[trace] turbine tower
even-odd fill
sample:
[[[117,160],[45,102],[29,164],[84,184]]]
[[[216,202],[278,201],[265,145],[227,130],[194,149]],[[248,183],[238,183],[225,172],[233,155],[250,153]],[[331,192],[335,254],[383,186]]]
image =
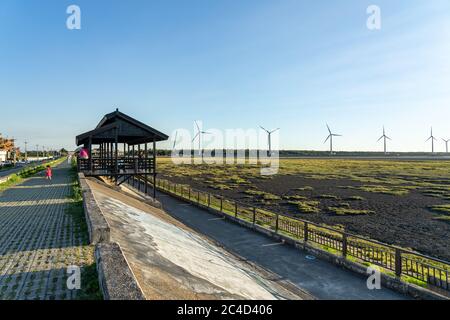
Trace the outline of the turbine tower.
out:
[[[393,140],[385,134],[385,128],[383,125],[383,135],[379,138],[377,142],[378,142],[382,139],[384,139],[384,153],[386,156],[387,152],[387,140]]]
[[[339,137],[343,135],[337,134],[332,133],[332,132],[328,124],[326,124],[329,134],[324,142],[325,144],[329,139],[330,141],[330,155],[333,155],[333,137]]]
[[[431,126],[431,133],[430,137],[425,141],[427,142],[431,140],[432,146],[432,153],[434,153],[434,142],[436,139],[433,134],[433,129]]]
[[[199,155],[201,155],[203,159],[202,141],[202,135],[205,134],[210,134],[209,132],[203,131],[201,129],[196,120],[195,122],[197,129],[197,133],[194,137],[192,141],[193,143],[198,136],[199,151]]]
[[[442,138],[442,139],[445,143],[446,147],[446,153],[449,153],[448,148],[448,144],[450,141],[450,139],[446,139]]]
[[[270,131],[261,126],[259,127],[264,130],[268,135],[268,146],[269,150],[268,151],[270,156],[272,155],[271,144],[271,137],[272,133],[276,132],[277,131],[281,129],[279,128],[278,128],[274,130]]]

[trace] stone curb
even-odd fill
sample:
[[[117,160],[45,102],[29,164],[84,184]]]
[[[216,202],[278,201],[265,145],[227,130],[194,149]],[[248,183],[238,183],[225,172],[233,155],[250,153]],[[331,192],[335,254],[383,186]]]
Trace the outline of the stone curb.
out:
[[[117,243],[100,243],[96,245],[95,253],[99,282],[105,300],[145,300],[145,297],[120,247]]]
[[[95,245],[95,257],[100,287],[105,300],[145,300],[145,296],[138,283],[118,243],[111,242],[110,235],[110,227],[108,223],[96,201],[83,173],[78,173],[78,180],[82,191],[84,212],[89,232],[90,243]]]
[[[85,177],[83,173],[78,173],[78,179],[82,192],[84,211],[89,233],[90,243],[95,245],[95,244],[103,242],[110,242],[110,227],[102,213],[97,203],[91,190],[86,181]]]

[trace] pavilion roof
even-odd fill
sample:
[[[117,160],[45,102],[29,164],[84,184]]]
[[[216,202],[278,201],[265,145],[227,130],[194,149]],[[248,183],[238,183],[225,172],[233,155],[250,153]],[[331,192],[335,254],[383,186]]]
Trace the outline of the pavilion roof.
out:
[[[77,146],[86,144],[91,140],[93,144],[99,144],[105,142],[112,142],[116,141],[116,136],[119,143],[126,143],[130,145],[149,143],[155,141],[164,141],[168,139],[167,135],[131,117],[117,110],[104,116],[95,129],[76,136],[76,142]]]

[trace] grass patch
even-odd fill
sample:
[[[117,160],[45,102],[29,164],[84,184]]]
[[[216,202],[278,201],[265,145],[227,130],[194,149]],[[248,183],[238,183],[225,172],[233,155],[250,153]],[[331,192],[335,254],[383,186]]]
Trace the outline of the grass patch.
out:
[[[326,194],[321,194],[323,195],[319,195],[318,198],[321,199],[325,199],[337,200],[341,199],[337,196]]]
[[[353,209],[345,207],[328,207],[328,209],[330,212],[340,216],[347,215],[365,215],[372,214],[376,213],[374,211],[366,210],[361,210]]]
[[[434,217],[433,220],[443,221],[444,222],[450,223],[450,216],[444,215],[436,217]]]
[[[389,187],[378,185],[369,185],[365,186],[357,187],[361,190],[367,192],[377,193],[390,195],[399,196],[403,196],[409,194],[409,190],[395,187]]]
[[[348,197],[344,200],[351,201],[364,201],[365,199],[364,197],[360,196],[350,196],[352,197]]]
[[[314,188],[310,186],[306,186],[304,187],[300,187],[293,190],[300,191],[313,191],[314,189]]]
[[[83,204],[82,191],[77,179],[77,172],[76,167],[73,162],[70,172],[70,177],[72,182],[72,186],[70,194],[71,203],[66,207],[66,213],[71,216],[73,222],[75,237],[82,239],[81,250],[89,254],[89,257],[78,257],[84,265],[81,268],[81,288],[77,293],[77,299],[82,300],[101,300],[103,299],[98,280],[98,275],[95,262],[86,265],[86,261],[95,261],[93,256],[94,254],[94,246],[89,245],[88,230],[87,224],[85,218]]]
[[[255,196],[259,198],[261,198],[266,201],[277,201],[282,199],[280,196],[266,192],[253,189],[249,189],[249,190],[244,191],[245,194]]]
[[[289,204],[296,205],[298,209],[301,213],[320,213],[320,209],[319,206],[320,202],[318,201],[290,201]]]
[[[343,202],[344,203],[340,203],[336,206],[343,208],[349,208],[351,207],[349,203]]]
[[[432,211],[440,213],[444,213],[450,215],[450,204],[445,204],[447,205],[437,205],[431,206],[428,208]]]
[[[283,199],[288,200],[299,200],[304,201],[302,200],[307,200],[307,198],[303,196],[298,195],[294,195],[292,196],[284,196]]]
[[[267,193],[266,192],[263,196],[263,199],[267,201],[272,201],[281,200],[281,197],[273,194]]]

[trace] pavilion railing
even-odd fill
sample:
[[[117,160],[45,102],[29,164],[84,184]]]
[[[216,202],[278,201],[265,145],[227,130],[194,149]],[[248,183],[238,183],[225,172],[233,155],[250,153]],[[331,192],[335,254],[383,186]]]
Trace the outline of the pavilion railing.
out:
[[[78,170],[85,172],[97,172],[95,171],[104,172],[109,172],[114,173],[116,169],[116,162],[119,173],[124,172],[152,172],[154,167],[154,163],[153,158],[123,157],[119,157],[116,161],[116,157],[105,157],[107,158],[99,157],[94,157],[91,159],[78,159]]]
[[[322,249],[349,260],[381,267],[383,272],[393,275],[404,280],[433,290],[437,288],[450,291],[450,263],[442,260],[427,256],[408,250],[393,246],[304,220],[281,214],[275,213],[236,201],[227,199],[222,196],[194,189],[187,185],[177,184],[164,179],[156,179],[156,188],[164,192],[173,195],[199,206],[216,210],[223,214],[228,215],[301,242],[315,245]]]

